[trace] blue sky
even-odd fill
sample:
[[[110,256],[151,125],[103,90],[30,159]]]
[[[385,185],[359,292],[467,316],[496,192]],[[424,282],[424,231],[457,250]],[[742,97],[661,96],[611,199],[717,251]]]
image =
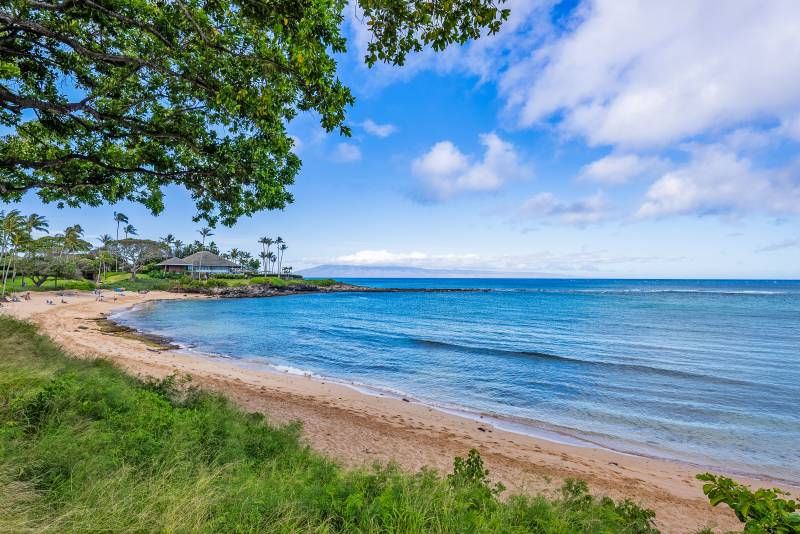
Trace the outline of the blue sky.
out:
[[[350,7],[345,29],[351,39],[349,52],[340,58],[342,77],[358,98],[349,115],[353,138],[323,134],[314,116],[302,116],[290,125],[304,166],[291,190],[297,200],[284,211],[261,213],[230,228],[216,228],[214,239],[221,247],[259,250],[256,240],[263,235],[284,237],[288,244],[285,263],[298,269],[319,264],[394,265],[548,273],[566,276],[793,278],[800,277],[800,42],[800,2],[726,2],[724,12],[711,2],[636,2],[599,0],[592,2],[510,1],[511,19],[499,35],[437,54],[427,51],[410,58],[404,68],[367,68],[360,62],[368,35]],[[198,237],[192,202],[181,189],[168,189],[165,212],[157,218],[133,204],[59,210],[28,194],[19,209],[46,214],[55,230],[79,221],[90,237],[113,232],[113,211],[125,212],[144,238],[172,233],[187,242]]]

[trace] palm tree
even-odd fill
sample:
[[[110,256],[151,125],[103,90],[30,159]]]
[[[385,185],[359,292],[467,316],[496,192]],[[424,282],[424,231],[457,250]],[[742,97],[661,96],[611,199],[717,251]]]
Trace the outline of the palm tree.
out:
[[[269,257],[267,252],[262,250],[259,254],[260,259],[263,266],[263,271],[265,277],[267,273],[267,258]]]
[[[205,246],[205,241],[207,237],[215,235],[211,232],[211,228],[204,227],[197,231],[199,232],[202,238],[202,244],[204,248]]]
[[[262,253],[268,253],[271,246],[274,242],[271,238],[267,237],[261,237],[258,241],[258,243],[262,244]],[[266,275],[266,271],[264,274]]]
[[[2,218],[0,221],[0,239],[2,243],[0,258],[5,259],[0,265],[2,268],[2,295],[5,296],[6,284],[8,276],[17,253],[18,248],[26,238],[30,235],[26,227],[26,221],[19,210],[12,210],[4,215],[1,212]],[[8,253],[8,257],[6,259],[6,253]]]
[[[101,234],[97,239],[101,244],[103,249],[107,249],[111,242],[114,240],[113,237],[108,234]]]
[[[119,240],[119,227],[121,223],[126,223],[126,225],[129,221],[128,217],[124,214],[123,213],[119,213],[115,211],[114,214],[114,219],[117,225],[116,236],[116,240]]]
[[[244,252],[240,253],[240,265],[242,265],[242,267],[247,268],[249,263],[252,258],[252,254],[248,252]]]
[[[205,249],[205,241],[207,237],[214,235],[211,231],[211,229],[207,227],[204,227],[197,231],[199,232],[202,238],[201,251]],[[202,267],[202,254],[200,257],[198,272]],[[198,279],[200,276],[199,271],[198,273]]]
[[[280,277],[280,275],[282,262],[285,250],[289,247],[284,243],[283,243],[278,247],[279,252],[278,267],[278,271]]]
[[[91,249],[91,246],[82,239],[84,231],[82,227],[78,224],[65,228],[63,238],[62,255],[65,253],[70,253],[86,247],[88,245]]]
[[[171,253],[173,249],[173,245],[175,242],[175,238],[173,234],[170,233],[165,236],[160,238],[161,242],[163,242],[169,249]]]
[[[129,221],[128,217],[124,213],[114,211],[114,219],[117,225],[116,232],[116,240],[119,241],[119,228],[121,223],[128,223]],[[118,258],[116,258],[115,263],[115,271],[119,270],[118,262]]]
[[[101,243],[100,252],[96,255],[99,262],[100,272],[98,281],[102,281],[104,275],[106,271],[106,260],[109,255],[107,251],[110,244],[113,240],[112,236],[108,234],[103,234],[96,239]]]
[[[29,215],[25,220],[25,225],[28,232],[37,231],[41,231],[45,233],[49,233],[48,229],[49,225],[45,217],[34,213]]]
[[[123,230],[125,234],[125,239],[128,239],[129,235],[132,236],[138,235],[138,232],[136,228],[131,224],[127,224],[123,229]]]
[[[174,242],[174,255],[177,257],[183,256],[182,251],[183,253],[184,244],[181,240],[177,239]]]
[[[270,263],[270,273],[272,273],[277,257],[274,252],[268,252],[267,254],[267,258]]]
[[[275,239],[274,244],[276,245],[278,260],[278,264],[280,267],[280,248],[284,241],[282,237],[279,236]],[[279,275],[280,268],[278,268],[278,273]]]

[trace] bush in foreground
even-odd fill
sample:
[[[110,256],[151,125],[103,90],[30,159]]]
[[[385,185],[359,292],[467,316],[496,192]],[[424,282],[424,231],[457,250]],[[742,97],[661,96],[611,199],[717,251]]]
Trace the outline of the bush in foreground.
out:
[[[584,483],[570,482],[558,498],[513,496],[505,500],[497,499],[498,487],[490,484],[477,451],[456,461],[454,474],[446,479],[427,469],[410,475],[392,466],[348,471],[306,447],[299,439],[300,426],[271,426],[261,415],[242,413],[219,396],[175,385],[175,380],[141,382],[126,375],[107,362],[70,359],[27,324],[0,317],[0,455],[0,531],[157,531],[382,532],[431,532],[652,533],[652,513],[626,501],[621,503],[590,496]]]
[[[800,516],[797,512],[799,507],[795,501],[781,497],[791,495],[777,488],[767,489],[759,489],[754,492],[747,486],[741,485],[728,478],[707,473],[696,476],[700,480],[706,482],[703,486],[703,491],[708,497],[711,504],[715,506],[722,503],[727,504],[734,512],[739,520],[746,525],[744,532],[774,534],[787,534],[800,533]]]

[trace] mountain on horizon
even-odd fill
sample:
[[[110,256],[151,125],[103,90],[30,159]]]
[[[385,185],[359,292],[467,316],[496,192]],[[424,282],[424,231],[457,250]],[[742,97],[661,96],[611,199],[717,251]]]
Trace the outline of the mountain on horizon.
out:
[[[433,269],[405,266],[376,266],[333,264],[326,264],[296,271],[296,273],[306,277],[363,278],[448,278],[543,278],[552,278],[556,276],[548,273],[495,271],[483,270],[453,269]]]

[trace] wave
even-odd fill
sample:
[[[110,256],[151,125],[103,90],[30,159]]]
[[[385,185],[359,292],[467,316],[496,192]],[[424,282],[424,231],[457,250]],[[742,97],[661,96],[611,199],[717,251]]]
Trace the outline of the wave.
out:
[[[748,290],[704,289],[648,289],[644,288],[618,289],[611,288],[601,289],[560,289],[538,288],[493,288],[489,291],[496,292],[544,293],[553,294],[596,294],[601,295],[656,294],[696,294],[736,296],[741,295],[765,296],[786,295],[800,295],[798,292],[790,291]]]
[[[545,360],[558,361],[588,366],[611,368],[654,374],[670,377],[722,384],[730,384],[750,386],[757,386],[758,384],[748,381],[671,369],[649,366],[647,365],[584,359],[535,351],[513,350],[463,345],[440,341],[427,339],[412,338],[412,342],[418,345],[428,347],[474,354],[503,356],[510,357],[524,357]]]

